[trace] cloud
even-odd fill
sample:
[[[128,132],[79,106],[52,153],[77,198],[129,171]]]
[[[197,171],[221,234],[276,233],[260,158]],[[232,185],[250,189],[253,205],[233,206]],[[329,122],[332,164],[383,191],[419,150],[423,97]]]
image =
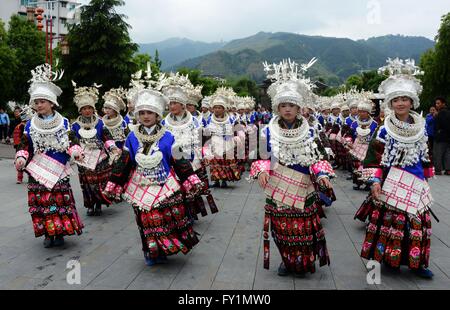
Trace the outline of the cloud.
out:
[[[315,35],[342,37],[357,39],[388,34],[399,34],[424,36],[433,39],[439,27],[441,16],[450,12],[450,0],[432,0],[433,4],[420,0],[344,0],[340,1],[322,0],[200,0],[126,0],[125,5],[117,10],[129,17],[127,21],[132,27],[130,34],[134,41],[141,43],[156,42],[172,37],[185,37],[190,39],[210,42],[223,40],[227,41],[252,35],[260,31],[273,32],[279,31]]]

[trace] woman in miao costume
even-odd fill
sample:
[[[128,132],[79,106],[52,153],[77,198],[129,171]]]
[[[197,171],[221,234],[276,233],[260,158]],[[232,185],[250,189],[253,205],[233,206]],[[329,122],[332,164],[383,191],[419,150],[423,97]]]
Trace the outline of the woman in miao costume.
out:
[[[252,162],[257,158],[258,152],[258,133],[257,116],[258,112],[254,111],[255,105],[255,98],[247,96],[244,97],[245,107],[245,112],[247,116],[247,121],[245,133],[246,133],[245,148],[245,155],[246,161],[248,165],[247,171],[250,171]]]
[[[353,143],[353,132],[351,127],[354,122],[356,122],[358,115],[358,105],[360,94],[355,90],[351,90],[345,95],[346,99],[346,105],[349,107],[350,111],[349,115],[345,119],[343,125],[340,132],[340,139],[342,146],[342,160],[344,164],[344,168],[351,174],[347,178],[347,180],[353,180],[353,161],[352,157],[349,152],[350,149],[346,146]]]
[[[352,142],[345,145],[349,148],[349,152],[352,157],[353,163],[353,181],[355,190],[359,190],[362,185],[366,185],[365,190],[369,190],[369,186],[367,180],[367,176],[363,174],[363,167],[362,162],[366,156],[370,143],[378,126],[378,125],[373,119],[370,114],[373,107],[373,102],[364,95],[360,97],[358,105],[358,119],[351,125],[352,137]]]
[[[388,71],[391,76],[380,85],[379,92],[385,94],[387,108],[393,111],[385,119],[377,134],[364,162],[365,173],[369,175],[372,183],[371,193],[359,210],[356,217],[364,222],[368,218],[367,230],[361,253],[362,258],[373,259],[398,271],[401,265],[406,265],[420,277],[431,278],[434,274],[428,269],[430,253],[430,243],[432,230],[430,217],[432,200],[427,179],[434,176],[433,167],[429,160],[425,122],[422,116],[412,110],[420,107],[419,97],[422,87],[419,80],[414,76],[421,73],[411,60],[388,59],[388,66],[379,69],[383,72]]]
[[[328,154],[332,154],[331,148],[328,140],[326,137],[322,126],[318,120],[315,114],[316,105],[317,99],[312,92],[304,99],[305,103],[305,107],[303,109],[303,117],[308,121],[309,125],[314,131],[314,139],[318,140],[317,144],[321,153],[325,154],[324,159],[329,161],[332,157]]]
[[[202,114],[201,112],[197,110],[199,101],[203,99],[202,91],[203,87],[203,86],[199,85],[195,87],[194,88],[193,85],[187,89],[187,95],[189,100],[187,104],[186,105],[186,110],[191,113],[192,116],[197,119],[197,120],[201,125],[202,123]]]
[[[335,158],[336,165],[335,169],[339,168],[337,167],[341,167],[344,169],[348,168],[347,167],[347,162],[346,158],[348,157],[348,151],[345,147],[344,145],[345,141],[343,138],[343,133],[345,133],[344,127],[345,125],[345,119],[349,116],[350,112],[350,109],[346,102],[342,102],[341,109],[339,129],[336,136],[336,160]]]
[[[305,99],[311,91],[309,81],[304,79],[303,74],[314,62],[302,67],[301,72],[296,63],[284,61],[280,64],[264,65],[268,76],[274,83],[269,87],[268,92],[272,100],[273,112],[277,114],[263,132],[263,137],[267,142],[267,147],[272,159],[255,161],[250,172],[250,178],[258,180],[266,195],[264,230],[264,268],[269,269],[269,239],[268,231],[270,226],[273,238],[283,260],[278,269],[279,276],[284,276],[292,273],[303,275],[308,272],[314,273],[317,258],[321,267],[330,263],[325,237],[320,218],[322,192],[329,194],[333,191],[329,179],[335,176],[332,168],[329,162],[323,160],[314,136],[314,130],[310,127],[308,121],[299,114],[305,103]]]
[[[211,113],[210,108],[211,110],[210,103],[210,97],[208,96],[209,97],[204,97],[201,103],[202,116],[201,121],[202,127],[205,127],[211,116]]]
[[[326,128],[330,144],[332,150],[335,155],[333,166],[336,170],[338,167],[339,158],[338,160],[337,142],[337,136],[340,130],[343,121],[341,118],[341,114],[342,95],[337,95],[332,98],[331,113],[328,119],[328,124],[329,124]]]
[[[135,104],[133,101],[134,96],[139,90],[144,89],[146,84],[150,83],[151,75],[150,64],[148,64],[148,68],[144,79],[142,70],[139,71],[131,75],[131,79],[130,81],[129,88],[126,92],[127,108],[127,112],[124,118],[124,120],[128,127],[129,132],[130,130],[131,132],[138,123],[137,119],[135,118],[134,109]]]
[[[106,187],[105,192],[111,199],[120,200],[121,196],[132,205],[141,238],[145,261],[148,266],[164,262],[168,256],[181,252],[185,254],[199,241],[192,227],[192,221],[188,216],[187,206],[183,203],[186,196],[195,196],[204,188],[201,181],[195,174],[189,161],[184,159],[175,159],[172,152],[175,144],[175,137],[160,123],[168,101],[167,97],[154,89],[143,89],[138,92],[133,100],[135,104],[135,115],[139,123],[127,137],[121,158],[114,164],[111,180]]]
[[[235,125],[239,126],[241,130],[245,133],[245,149],[241,150],[236,150],[240,152],[237,153],[239,165],[242,173],[246,171],[245,165],[248,163],[250,169],[251,164],[250,155],[250,138],[252,138],[252,155],[256,157],[257,147],[257,143],[255,135],[257,139],[257,127],[252,122],[251,115],[245,112],[249,110],[250,105],[254,104],[253,98],[247,97],[241,97],[237,96],[235,99],[237,108],[237,116]]]
[[[205,217],[207,213],[202,195],[206,197],[212,213],[218,212],[214,199],[209,190],[209,182],[206,168],[202,161],[202,127],[200,121],[189,112],[186,109],[187,104],[192,103],[192,97],[199,98],[201,95],[201,88],[194,88],[187,76],[183,76],[178,74],[171,74],[169,77],[160,79],[159,87],[162,88],[162,92],[169,100],[169,113],[162,122],[162,125],[173,134],[178,150],[175,156],[189,160],[196,175],[201,179],[204,186],[203,191],[194,196],[189,198],[186,203],[190,208],[190,214],[194,219],[198,219],[198,213]],[[192,92],[196,93],[195,96]]]
[[[77,234],[81,235],[83,226],[77,212],[69,178],[72,171],[69,161],[73,159],[82,160],[83,154],[77,138],[70,130],[70,122],[55,110],[59,106],[57,98],[63,91],[52,82],[63,76],[58,72],[51,72],[50,65],[46,64],[37,67],[32,73],[31,85],[29,90],[30,98],[29,105],[37,112],[26,125],[19,149],[16,155],[15,165],[18,170],[24,170],[29,174],[28,191],[28,204],[33,224],[34,232],[36,237],[45,236],[44,244],[46,248],[64,245],[64,236]]]
[[[125,111],[126,107],[124,100],[126,96],[126,92],[122,87],[110,90],[103,95],[104,104],[103,106],[103,110],[105,114],[102,119],[104,125],[103,129],[112,139],[114,145],[107,143],[106,146],[107,148],[111,148],[115,145],[120,150],[122,150],[125,140],[130,130],[129,129],[128,124],[124,119],[120,113],[121,111]],[[115,157],[111,157],[111,162],[114,161]]]
[[[108,151],[105,147],[105,143],[112,140],[103,129],[103,122],[95,113],[96,109],[95,105],[98,101],[99,97],[98,87],[95,83],[93,87],[76,87],[76,83],[73,82],[75,95],[74,100],[80,115],[72,125],[72,129],[79,141],[85,156],[83,162],[78,162],[78,171],[80,183],[83,195],[84,207],[87,208],[87,216],[101,215],[101,205],[109,206],[110,202],[102,195],[102,191],[108,181],[111,174],[111,167],[109,163],[109,158]]]
[[[210,104],[213,109],[213,113],[206,125],[204,132],[205,137],[210,139],[205,143],[204,152],[205,158],[210,165],[210,173],[211,181],[214,182],[213,187],[220,187],[225,188],[228,186],[227,182],[240,181],[242,172],[238,164],[238,159],[236,159],[237,148],[244,149],[244,144],[245,134],[243,130],[237,132],[234,127],[236,121],[227,111],[232,104],[236,95],[233,90],[220,87],[211,98]]]

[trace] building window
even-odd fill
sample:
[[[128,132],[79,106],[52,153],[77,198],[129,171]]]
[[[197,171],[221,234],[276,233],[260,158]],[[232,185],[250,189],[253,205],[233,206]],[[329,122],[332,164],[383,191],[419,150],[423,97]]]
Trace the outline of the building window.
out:
[[[67,6],[67,2],[61,2],[61,6],[62,8],[66,8]]]

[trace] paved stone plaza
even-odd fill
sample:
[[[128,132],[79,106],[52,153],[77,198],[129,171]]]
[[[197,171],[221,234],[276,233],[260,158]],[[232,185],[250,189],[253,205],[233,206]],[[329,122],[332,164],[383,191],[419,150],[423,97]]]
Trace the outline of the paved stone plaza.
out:
[[[0,289],[211,289],[280,289],[287,290],[318,289],[450,289],[450,176],[441,176],[431,181],[435,204],[433,210],[441,222],[432,221],[434,234],[432,239],[431,268],[435,275],[433,280],[422,280],[403,268],[400,274],[393,274],[382,268],[380,285],[367,285],[367,262],[358,256],[364,235],[364,224],[353,220],[354,214],[367,193],[353,191],[351,181],[346,181],[344,173],[339,173],[339,177],[334,183],[338,202],[326,210],[327,219],[323,220],[332,265],[316,269],[316,273],[305,278],[279,277],[277,271],[280,260],[275,244],[271,241],[271,270],[264,270],[262,259],[262,230],[264,197],[257,184],[250,184],[244,179],[227,189],[217,189],[213,191],[220,212],[201,219],[194,225],[202,240],[189,254],[170,257],[168,265],[145,266],[138,232],[131,207],[125,204],[116,205],[105,210],[102,217],[86,217],[77,175],[71,178],[79,213],[86,224],[82,236],[67,237],[64,248],[45,249],[42,244],[43,238],[34,238],[30,216],[27,209],[26,184],[16,185],[13,164],[10,147],[0,145],[0,178]],[[71,260],[78,260],[81,264],[81,285],[69,285],[66,280],[67,264]]]

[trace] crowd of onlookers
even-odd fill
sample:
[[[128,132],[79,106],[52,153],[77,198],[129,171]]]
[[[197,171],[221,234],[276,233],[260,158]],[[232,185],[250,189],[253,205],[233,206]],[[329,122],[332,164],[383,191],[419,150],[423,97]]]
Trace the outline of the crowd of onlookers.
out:
[[[427,129],[429,140],[430,153],[434,164],[436,175],[441,175],[443,174],[450,175],[450,111],[446,99],[442,97],[435,98],[434,104],[431,107],[429,113],[426,117]]]

